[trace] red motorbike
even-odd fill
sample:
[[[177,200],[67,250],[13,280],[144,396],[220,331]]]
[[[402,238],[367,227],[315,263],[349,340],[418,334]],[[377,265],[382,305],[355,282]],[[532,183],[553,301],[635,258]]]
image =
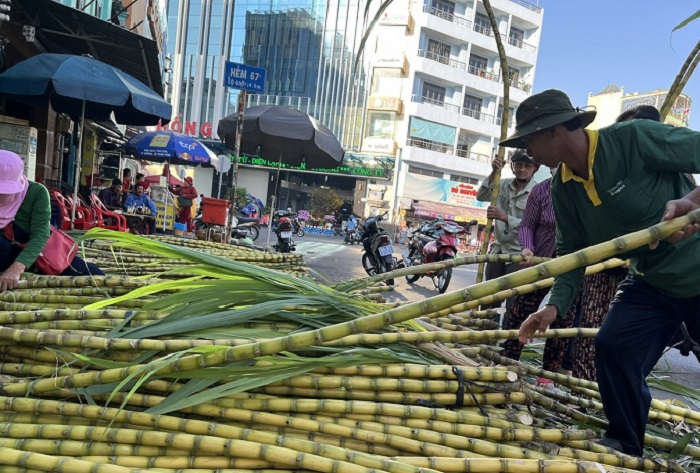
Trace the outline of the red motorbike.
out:
[[[428,234],[420,232],[411,235],[408,251],[402,254],[406,267],[454,259],[460,244],[457,235],[466,233],[466,229],[454,222],[444,221],[430,226]],[[414,283],[423,276],[430,277],[440,293],[444,293],[447,289],[452,275],[452,267],[447,267],[442,269],[422,274],[411,274],[406,276],[407,283]]]

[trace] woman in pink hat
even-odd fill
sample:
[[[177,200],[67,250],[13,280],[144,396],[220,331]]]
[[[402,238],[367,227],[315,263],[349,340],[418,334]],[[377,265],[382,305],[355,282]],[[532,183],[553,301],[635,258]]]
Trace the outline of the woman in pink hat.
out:
[[[5,149],[0,151],[0,292],[16,288],[22,273],[32,269],[33,264],[44,248],[50,236],[50,226],[51,210],[49,194],[47,188],[40,184],[28,181],[24,174],[24,164],[18,155]],[[75,257],[68,268],[61,275],[104,275],[102,271],[95,266]],[[26,244],[22,249],[5,236],[5,229],[11,225],[15,243]]]

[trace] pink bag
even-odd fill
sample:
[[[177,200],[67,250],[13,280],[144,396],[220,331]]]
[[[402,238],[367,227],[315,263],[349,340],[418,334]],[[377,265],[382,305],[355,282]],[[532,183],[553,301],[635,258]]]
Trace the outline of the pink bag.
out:
[[[34,264],[41,274],[50,275],[56,275],[60,274],[69,267],[78,250],[77,246],[70,236],[60,230],[50,227],[51,233],[44,248],[36,260]],[[14,234],[11,223],[4,228],[5,236],[10,240],[13,245],[23,248],[27,245],[17,242],[14,238]]]

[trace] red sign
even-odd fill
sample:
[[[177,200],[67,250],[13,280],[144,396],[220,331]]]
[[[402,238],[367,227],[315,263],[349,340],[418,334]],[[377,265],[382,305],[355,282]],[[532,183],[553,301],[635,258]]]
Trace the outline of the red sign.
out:
[[[159,124],[157,128],[160,131],[169,129],[177,133],[182,133],[188,136],[206,138],[211,138],[212,134],[212,123],[208,122],[203,122],[198,127],[198,122],[192,121],[187,121],[183,123],[179,117],[177,117],[167,125],[163,125]]]
[[[460,183],[459,184],[450,188],[450,195],[448,201],[452,204],[474,206],[478,190],[477,187],[470,184]]]

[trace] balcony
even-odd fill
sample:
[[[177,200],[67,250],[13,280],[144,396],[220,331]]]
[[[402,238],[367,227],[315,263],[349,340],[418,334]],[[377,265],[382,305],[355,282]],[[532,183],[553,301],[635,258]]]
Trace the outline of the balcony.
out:
[[[507,39],[508,43],[513,46],[524,50],[531,53],[536,51],[536,47],[519,39],[519,38],[509,36]],[[505,35],[501,35],[505,39]]]
[[[454,150],[453,146],[429,140],[409,137],[407,140],[407,146],[425,149],[441,153],[448,154],[454,154]]]
[[[472,152],[467,149],[462,149],[458,147],[456,153],[457,156],[468,159],[480,162],[486,163],[490,163],[492,161],[488,155],[477,153]]]
[[[449,56],[442,56],[430,51],[419,49],[418,52],[418,57],[422,57],[448,66],[460,70],[466,70],[467,64],[450,58]]]
[[[496,82],[500,82],[500,77],[496,74],[486,71],[485,69],[470,65],[467,67],[467,72],[471,74]]]
[[[462,109],[459,106],[441,101],[413,94],[411,100],[412,102],[426,104],[434,106],[452,112],[458,112]]]
[[[516,79],[510,79],[509,84],[512,87],[516,88],[525,92],[528,93],[531,91],[532,85],[524,81],[520,81]]]
[[[430,140],[409,137],[407,140],[405,150],[402,155],[406,162],[426,165],[431,168],[437,167],[441,170],[455,171],[468,174],[480,176],[487,176],[491,171],[490,160],[488,156],[476,153],[472,153],[467,150],[458,148],[456,152],[453,146],[435,142]]]
[[[486,36],[493,37],[493,32],[491,28],[489,27],[484,26],[475,24],[473,28],[474,31],[481,34]]]
[[[462,114],[464,115],[486,123],[494,123],[495,119],[494,115],[486,114],[480,111],[467,108],[462,108]]]
[[[530,2],[526,0],[510,0],[511,2],[522,6],[528,9],[537,13],[541,13],[542,9],[537,5],[533,4]]]
[[[451,23],[468,28],[471,28],[472,22],[466,19],[444,11],[438,9],[428,5],[423,6],[423,12],[428,13],[432,15],[445,20]]]

